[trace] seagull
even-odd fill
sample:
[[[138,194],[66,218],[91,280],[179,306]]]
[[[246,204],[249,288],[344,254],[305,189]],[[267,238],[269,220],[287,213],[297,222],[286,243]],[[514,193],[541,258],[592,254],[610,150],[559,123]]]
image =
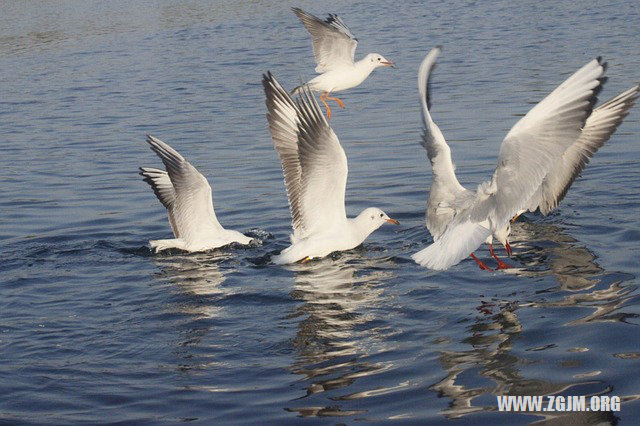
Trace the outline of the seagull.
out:
[[[152,240],[149,242],[151,249],[156,253],[166,249],[175,248],[191,252],[203,251],[220,247],[233,243],[248,244],[252,239],[237,231],[224,229],[217,219],[213,206],[211,187],[205,177],[181,155],[167,144],[152,136],[147,135],[147,141],[150,145],[152,150],[159,156],[164,164],[166,171],[159,169],[147,167],[141,167],[139,173],[152,188],[156,196],[167,210],[170,223],[175,239]]]
[[[450,150],[439,128],[433,121],[429,112],[430,102],[427,88],[430,75],[440,51],[439,47],[430,51],[422,62],[419,72],[419,88],[423,113],[424,133],[423,141],[433,168],[433,180],[427,208],[427,226],[434,238],[433,244],[411,256],[418,264],[436,270],[444,270],[458,263],[475,250],[485,241],[490,242],[495,235],[506,247],[506,239],[510,231],[510,219],[520,211],[530,206],[532,199],[557,161],[580,138],[587,119],[591,114],[599,92],[605,79],[604,74],[607,65],[600,58],[594,59],[581,68],[532,109],[514,125],[502,142],[497,166],[491,179],[479,185],[475,191],[468,190],[461,186],[456,178]]]
[[[328,96],[333,92],[345,90],[360,85],[374,69],[382,66],[395,67],[393,62],[376,53],[370,53],[360,60],[354,63],[357,40],[340,17],[334,14],[329,14],[328,18],[324,21],[298,8],[291,8],[311,35],[314,55],[317,63],[315,70],[319,75],[303,85],[296,87],[292,93],[298,93],[305,84],[312,90],[322,92],[320,98],[327,110],[327,117],[331,119],[331,109],[325,100],[332,100],[337,102],[342,109],[346,107],[340,98]]]
[[[354,218],[347,218],[345,208],[345,193],[348,171],[347,158],[339,140],[322,113],[318,104],[308,87],[302,87],[300,99],[295,103],[269,71],[262,79],[266,97],[267,117],[273,142],[281,161],[292,219],[291,245],[273,259],[275,264],[284,264],[324,257],[335,251],[343,251],[357,247],[374,231],[387,222],[398,225],[398,221],[390,218],[379,208],[367,208]]]

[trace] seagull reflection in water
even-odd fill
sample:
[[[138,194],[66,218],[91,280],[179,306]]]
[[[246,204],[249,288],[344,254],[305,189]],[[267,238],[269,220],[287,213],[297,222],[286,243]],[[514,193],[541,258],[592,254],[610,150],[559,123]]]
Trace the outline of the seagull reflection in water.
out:
[[[619,310],[628,303],[635,288],[631,285],[623,285],[632,277],[617,272],[609,273],[596,263],[596,256],[556,225],[525,222],[516,222],[512,229],[513,240],[526,242],[518,244],[518,257],[527,267],[502,271],[528,277],[554,276],[559,286],[535,294],[541,299],[525,303],[506,301],[482,302],[476,309],[478,313],[473,324],[467,328],[468,336],[460,341],[471,346],[467,351],[440,351],[439,360],[447,376],[428,387],[442,397],[450,398],[451,402],[440,412],[445,418],[454,419],[478,412],[497,412],[497,403],[474,404],[475,398],[499,395],[586,395],[587,401],[590,396],[610,393],[612,389],[604,380],[588,380],[590,374],[575,374],[576,381],[529,379],[521,372],[527,364],[537,361],[519,357],[522,348],[514,350],[514,346],[528,326],[520,321],[517,311],[524,309],[542,309],[568,307],[593,307],[591,314],[564,324],[569,327],[596,321],[623,321],[634,314],[625,314]],[[573,424],[616,424],[616,417],[611,412],[528,412],[525,414],[543,417],[545,424],[565,424],[568,420]],[[532,353],[554,347],[546,346],[526,349]],[[590,351],[586,347],[570,348],[569,352]],[[482,376],[482,380],[469,380],[469,374]],[[448,343],[447,339],[440,338],[441,342]],[[480,383],[474,387],[467,383]],[[582,365],[587,371],[590,366]],[[492,384],[485,384],[488,378]],[[621,396],[623,401],[630,398]]]
[[[234,268],[228,264],[236,259],[234,254],[218,250],[196,253],[174,252],[170,250],[167,255],[157,255],[152,257],[159,270],[158,275],[167,281],[173,302],[167,304],[161,316],[167,315],[173,319],[171,323],[179,337],[173,350],[178,363],[175,368],[186,375],[206,369],[221,366],[223,361],[212,355],[212,351],[222,350],[226,343],[216,339],[215,343],[211,343],[211,337],[207,335],[216,327],[216,321],[230,315],[226,310],[224,300],[232,290],[220,285],[226,280],[223,272],[232,273]],[[201,388],[199,385],[192,384],[191,389]],[[201,386],[205,390],[210,390],[210,386]],[[207,349],[206,353],[202,351],[204,345]]]
[[[383,303],[383,288],[382,283],[393,276],[391,269],[394,265],[389,265],[389,270],[384,269],[384,260],[363,258],[355,251],[340,253],[339,260],[328,258],[301,265],[288,266],[296,272],[294,289],[291,294],[292,298],[304,302],[289,314],[291,318],[301,317],[293,344],[296,351],[296,359],[291,368],[293,373],[301,375],[307,393],[294,402],[306,401],[307,406],[294,405],[286,410],[298,413],[302,416],[349,416],[365,412],[340,408],[340,402],[368,396],[369,391],[343,393],[360,378],[378,374],[392,368],[391,363],[367,361],[369,357],[388,350],[385,336],[386,330],[380,327],[372,327],[371,323],[377,320],[375,306]],[[331,392],[320,397],[313,398],[316,393]],[[384,389],[372,389],[371,393],[384,392]],[[332,406],[323,406],[330,399]]]

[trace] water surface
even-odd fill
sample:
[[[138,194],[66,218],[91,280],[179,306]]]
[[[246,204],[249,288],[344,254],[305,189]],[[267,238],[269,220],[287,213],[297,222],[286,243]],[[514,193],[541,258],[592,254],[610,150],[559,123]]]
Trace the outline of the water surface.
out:
[[[416,81],[418,64],[433,45],[445,46],[433,82],[433,116],[450,142],[461,182],[472,188],[491,175],[502,138],[520,116],[571,73],[599,54],[609,61],[608,80],[600,99],[609,99],[640,79],[640,16],[633,2],[530,3],[526,2],[403,2],[401,6],[378,2],[178,2],[23,2],[3,2],[0,17],[0,152],[2,157],[0,203],[0,420],[8,424],[30,423],[175,422],[280,424],[403,421],[419,423],[525,423],[564,416],[497,412],[495,395],[617,395],[624,399],[620,413],[565,413],[579,423],[632,423],[640,414],[638,284],[640,249],[640,111],[637,107],[576,182],[561,206],[550,216],[527,215],[513,230],[514,270],[496,273],[480,272],[471,260],[444,272],[431,272],[411,262],[410,255],[432,241],[423,224],[430,170],[422,147]],[[343,94],[348,109],[337,111],[331,122],[349,157],[348,215],[376,205],[401,222],[401,227],[384,226],[355,250],[304,265],[277,268],[268,257],[287,246],[290,223],[281,170],[267,130],[261,74],[269,69],[289,88],[314,75],[309,36],[289,9],[294,4],[317,14],[338,12],[360,40],[357,56],[374,50],[398,63],[398,70],[378,69],[364,84]],[[261,244],[197,254],[150,254],[147,240],[171,237],[165,211],[137,173],[137,167],[161,164],[143,141],[147,132],[171,144],[195,165],[212,183],[218,217],[225,226],[254,235]]]

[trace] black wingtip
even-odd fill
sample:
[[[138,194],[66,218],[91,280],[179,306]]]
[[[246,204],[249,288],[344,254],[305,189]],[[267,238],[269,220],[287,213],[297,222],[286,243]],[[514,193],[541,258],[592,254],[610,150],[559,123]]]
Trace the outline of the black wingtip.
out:
[[[265,72],[267,73],[263,73],[262,78],[263,87],[265,90],[265,92],[270,85],[273,80],[273,77],[270,71]]]
[[[300,8],[296,7],[291,8],[294,14],[304,23],[304,18],[310,19],[308,18],[319,20],[318,18],[313,15],[312,15]]]
[[[582,124],[583,128],[586,122],[586,121],[591,115],[598,101],[598,97],[603,88],[604,85],[609,78],[605,76],[597,78],[597,80],[599,82],[598,86],[593,89],[593,92],[589,100],[589,104],[586,110],[586,114]],[[601,64],[606,71],[606,62],[603,64]]]

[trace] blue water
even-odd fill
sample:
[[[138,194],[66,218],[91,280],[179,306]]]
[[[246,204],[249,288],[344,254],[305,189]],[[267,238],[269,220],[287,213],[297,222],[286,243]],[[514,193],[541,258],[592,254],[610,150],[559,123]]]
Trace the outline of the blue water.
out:
[[[267,424],[385,422],[522,424],[541,420],[633,424],[640,414],[639,278],[640,274],[640,107],[636,107],[551,216],[527,215],[514,227],[512,271],[492,273],[481,271],[469,260],[439,274],[419,267],[408,256],[432,241],[423,224],[430,170],[420,139],[420,123],[416,81],[418,64],[433,45],[445,46],[433,82],[433,115],[451,144],[461,183],[472,188],[491,175],[502,138],[519,117],[575,70],[599,54],[610,62],[603,101],[640,80],[640,15],[634,2],[404,2],[396,5],[386,2],[143,2],[6,1],[0,9],[0,423],[12,424],[134,422],[151,424],[176,422]],[[348,215],[376,205],[401,222],[401,227],[384,226],[355,250],[303,265],[275,267],[268,257],[287,246],[290,220],[280,167],[267,130],[261,74],[269,69],[289,88],[314,75],[309,36],[289,9],[294,4],[316,14],[338,12],[360,40],[357,57],[373,51],[397,62],[399,69],[377,69],[364,84],[341,95],[348,108],[336,111],[331,122],[349,157]],[[137,173],[137,167],[161,165],[143,139],[148,132],[171,144],[210,179],[219,219],[226,226],[255,236],[261,244],[197,254],[150,254],[147,240],[171,237],[165,211]],[[616,395],[623,398],[620,413],[498,413],[495,395]]]

